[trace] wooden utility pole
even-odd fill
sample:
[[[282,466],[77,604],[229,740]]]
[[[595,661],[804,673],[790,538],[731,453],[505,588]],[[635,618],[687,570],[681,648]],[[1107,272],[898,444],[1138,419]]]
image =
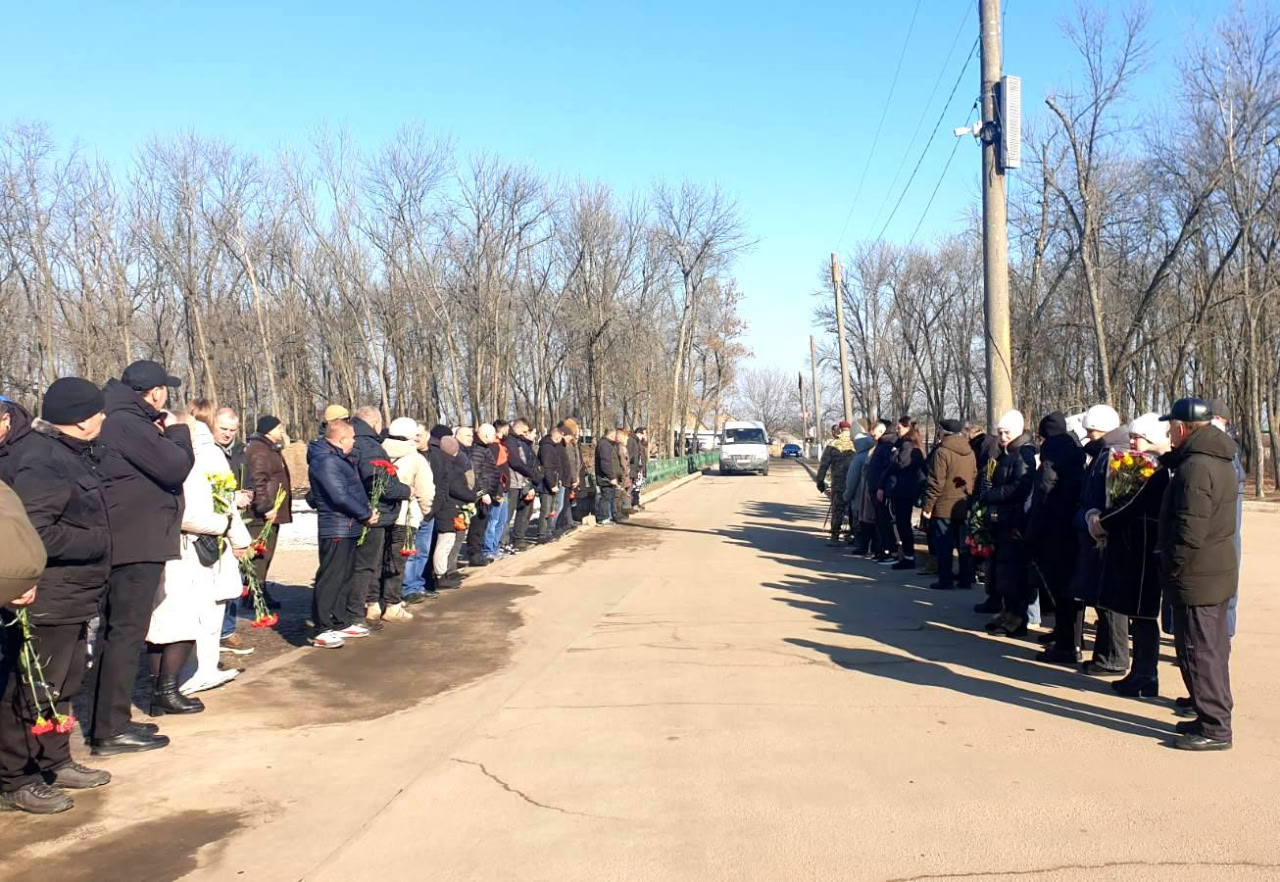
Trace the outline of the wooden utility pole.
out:
[[[816,356],[816,345],[813,335],[810,335],[811,367],[811,383],[813,390],[813,402],[814,410],[813,414],[814,440],[815,449],[819,452],[821,451],[822,439],[820,424],[822,417],[820,401],[820,392],[817,379]]]
[[[981,63],[983,219],[985,316],[986,329],[987,415],[990,429],[1005,412],[1013,408],[1006,194],[1004,171],[1001,163],[998,109],[996,92],[1002,76],[1002,56],[1000,6],[999,0],[978,0],[980,9]]]
[[[831,271],[835,301],[835,308],[837,324],[838,347],[843,403],[844,420],[852,425],[853,414],[850,384],[845,341],[845,331],[843,311],[843,304],[840,267],[837,255],[834,251],[831,255]]]

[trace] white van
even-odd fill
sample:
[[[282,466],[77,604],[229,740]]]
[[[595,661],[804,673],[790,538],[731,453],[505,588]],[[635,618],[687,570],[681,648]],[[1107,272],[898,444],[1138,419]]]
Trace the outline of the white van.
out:
[[[753,471],[766,476],[769,472],[769,439],[762,423],[755,421],[730,421],[725,423],[720,451],[720,474]]]

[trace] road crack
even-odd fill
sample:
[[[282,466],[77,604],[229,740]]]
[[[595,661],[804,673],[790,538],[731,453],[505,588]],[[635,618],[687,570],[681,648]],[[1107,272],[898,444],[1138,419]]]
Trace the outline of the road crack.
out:
[[[1090,870],[1132,868],[1230,868],[1277,869],[1280,864],[1248,861],[1148,861],[1134,860],[1106,862],[1094,864],[1069,864],[1014,870],[988,870],[931,874],[890,878],[885,882],[926,882],[930,880],[956,880],[982,878],[1011,878],[1074,870]]]
[[[452,757],[452,762],[476,767],[487,777],[496,783],[506,792],[516,796],[528,804],[543,809],[567,815],[609,820],[621,820],[621,819],[570,810],[536,800],[521,790],[512,786],[507,782],[490,771],[482,762]]]

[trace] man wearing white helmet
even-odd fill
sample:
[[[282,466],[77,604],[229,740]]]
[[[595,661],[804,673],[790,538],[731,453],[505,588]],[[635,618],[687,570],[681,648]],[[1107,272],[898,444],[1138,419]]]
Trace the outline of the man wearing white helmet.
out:
[[[1107,509],[1106,488],[1108,464],[1112,450],[1129,450],[1129,435],[1117,412],[1108,405],[1100,404],[1092,407],[1086,412],[1083,423],[1086,433],[1085,451],[1089,461],[1082,484],[1081,502],[1075,520],[1080,549],[1073,581],[1073,593],[1087,606],[1096,606],[1101,585],[1102,567],[1102,551],[1089,533],[1087,517],[1091,510],[1103,511]],[[1092,659],[1082,666],[1082,672],[1091,676],[1118,677],[1127,675],[1130,661],[1127,617],[1109,610],[1097,608],[1097,624]]]

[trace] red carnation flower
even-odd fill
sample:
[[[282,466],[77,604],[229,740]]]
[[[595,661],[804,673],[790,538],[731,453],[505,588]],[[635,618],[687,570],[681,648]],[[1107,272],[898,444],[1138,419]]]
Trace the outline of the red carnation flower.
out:
[[[34,736],[41,736],[49,733],[55,731],[55,726],[54,722],[47,719],[40,715],[30,730]]]
[[[59,715],[59,719],[55,726],[55,731],[60,734],[70,733],[75,728],[77,721],[74,716],[66,715]]]
[[[388,475],[392,477],[397,476],[397,467],[391,462],[384,459],[376,459],[369,462],[371,466],[383,471]]]
[[[416,555],[417,553],[416,549],[402,548],[399,553],[401,557],[408,558]]]
[[[272,613],[266,615],[260,616],[254,619],[252,623],[252,627],[257,628],[265,628],[272,627],[278,623],[279,619],[277,614]]]

